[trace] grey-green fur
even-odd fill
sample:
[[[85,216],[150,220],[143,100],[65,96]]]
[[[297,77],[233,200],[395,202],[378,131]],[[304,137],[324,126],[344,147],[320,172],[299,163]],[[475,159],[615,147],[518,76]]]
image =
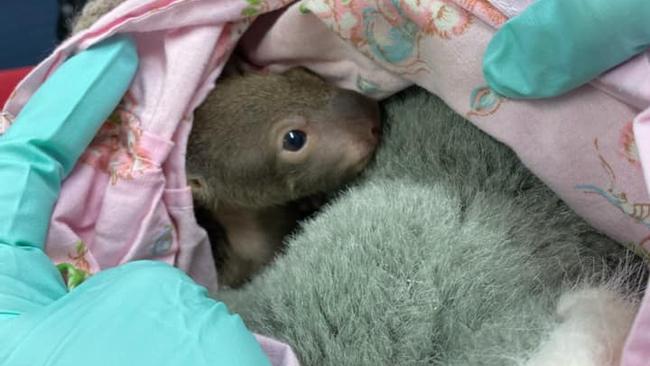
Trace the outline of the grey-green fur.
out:
[[[292,346],[304,365],[515,365],[527,358],[555,322],[554,309],[561,292],[575,286],[605,282],[629,255],[623,249],[588,226],[524,168],[513,153],[449,110],[440,100],[421,90],[413,89],[389,99],[384,105],[387,129],[374,164],[360,182],[344,192],[289,240],[286,252],[244,289],[222,291],[217,296],[239,313],[252,330],[284,340]]]

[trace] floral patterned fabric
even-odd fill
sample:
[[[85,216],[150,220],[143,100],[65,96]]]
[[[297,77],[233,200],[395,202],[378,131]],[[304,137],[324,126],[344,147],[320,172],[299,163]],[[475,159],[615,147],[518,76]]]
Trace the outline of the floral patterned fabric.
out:
[[[136,43],[140,64],[135,77],[121,104],[100,130],[64,183],[52,217],[45,250],[58,266],[70,287],[74,287],[87,277],[101,270],[139,259],[157,259],[174,265],[185,271],[197,282],[214,291],[217,285],[215,266],[206,233],[196,223],[193,212],[191,192],[186,182],[184,159],[186,144],[192,123],[193,109],[200,104],[214,84],[233,48],[255,15],[282,7],[287,4],[280,0],[128,0],[101,19],[89,29],[65,41],[24,79],[7,101],[0,117],[0,133],[11,127],[11,122],[42,82],[69,56],[117,33],[128,34]],[[262,336],[256,338],[275,365],[289,366],[298,364],[296,356],[287,345]]]

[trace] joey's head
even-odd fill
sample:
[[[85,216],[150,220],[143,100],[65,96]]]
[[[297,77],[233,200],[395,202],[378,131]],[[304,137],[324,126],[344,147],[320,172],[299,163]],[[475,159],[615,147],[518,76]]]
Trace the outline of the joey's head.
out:
[[[247,74],[231,76],[218,81],[215,88],[196,112],[194,126],[189,139],[187,158],[188,174],[195,198],[202,204],[210,206],[217,202],[252,208],[282,204],[312,194],[331,191],[347,182],[363,170],[372,157],[379,141],[379,112],[377,103],[357,93],[333,87],[304,69],[294,69],[282,74]]]

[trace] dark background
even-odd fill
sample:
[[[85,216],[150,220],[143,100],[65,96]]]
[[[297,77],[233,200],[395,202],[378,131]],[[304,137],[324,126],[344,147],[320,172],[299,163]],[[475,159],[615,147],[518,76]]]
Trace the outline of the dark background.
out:
[[[31,65],[35,65],[52,51],[57,42],[57,21],[59,13],[57,0],[0,0],[0,69],[12,68]]]
[[[0,0],[0,69],[7,69],[35,65],[49,54],[60,40],[67,36],[68,30],[66,26],[67,22],[86,0]]]

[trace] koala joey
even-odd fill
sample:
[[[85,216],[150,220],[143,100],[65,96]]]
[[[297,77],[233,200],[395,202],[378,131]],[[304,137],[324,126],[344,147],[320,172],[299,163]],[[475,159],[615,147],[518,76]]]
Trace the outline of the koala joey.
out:
[[[375,102],[357,93],[335,88],[309,72],[298,68],[284,73],[263,75],[252,73],[227,77],[218,81],[215,88],[195,113],[195,121],[188,141],[187,158],[188,177],[197,206],[207,209],[225,230],[225,251],[215,250],[225,255],[220,267],[221,284],[233,286],[240,284],[272,258],[282,242],[282,238],[293,228],[300,214],[296,200],[333,191],[357,175],[370,162],[379,140],[379,111]]]
[[[220,285],[234,287],[241,285],[272,259],[280,248],[284,237],[293,230],[304,213],[301,200],[331,192],[348,182],[362,171],[370,161],[379,141],[379,109],[377,103],[357,93],[334,87],[305,69],[295,68],[281,74],[267,74],[251,72],[230,72],[218,79],[215,87],[195,112],[193,125],[187,146],[186,165],[188,180],[195,201],[197,221],[208,231],[217,264]],[[76,21],[74,32],[80,31],[125,0],[95,0],[88,3]]]

